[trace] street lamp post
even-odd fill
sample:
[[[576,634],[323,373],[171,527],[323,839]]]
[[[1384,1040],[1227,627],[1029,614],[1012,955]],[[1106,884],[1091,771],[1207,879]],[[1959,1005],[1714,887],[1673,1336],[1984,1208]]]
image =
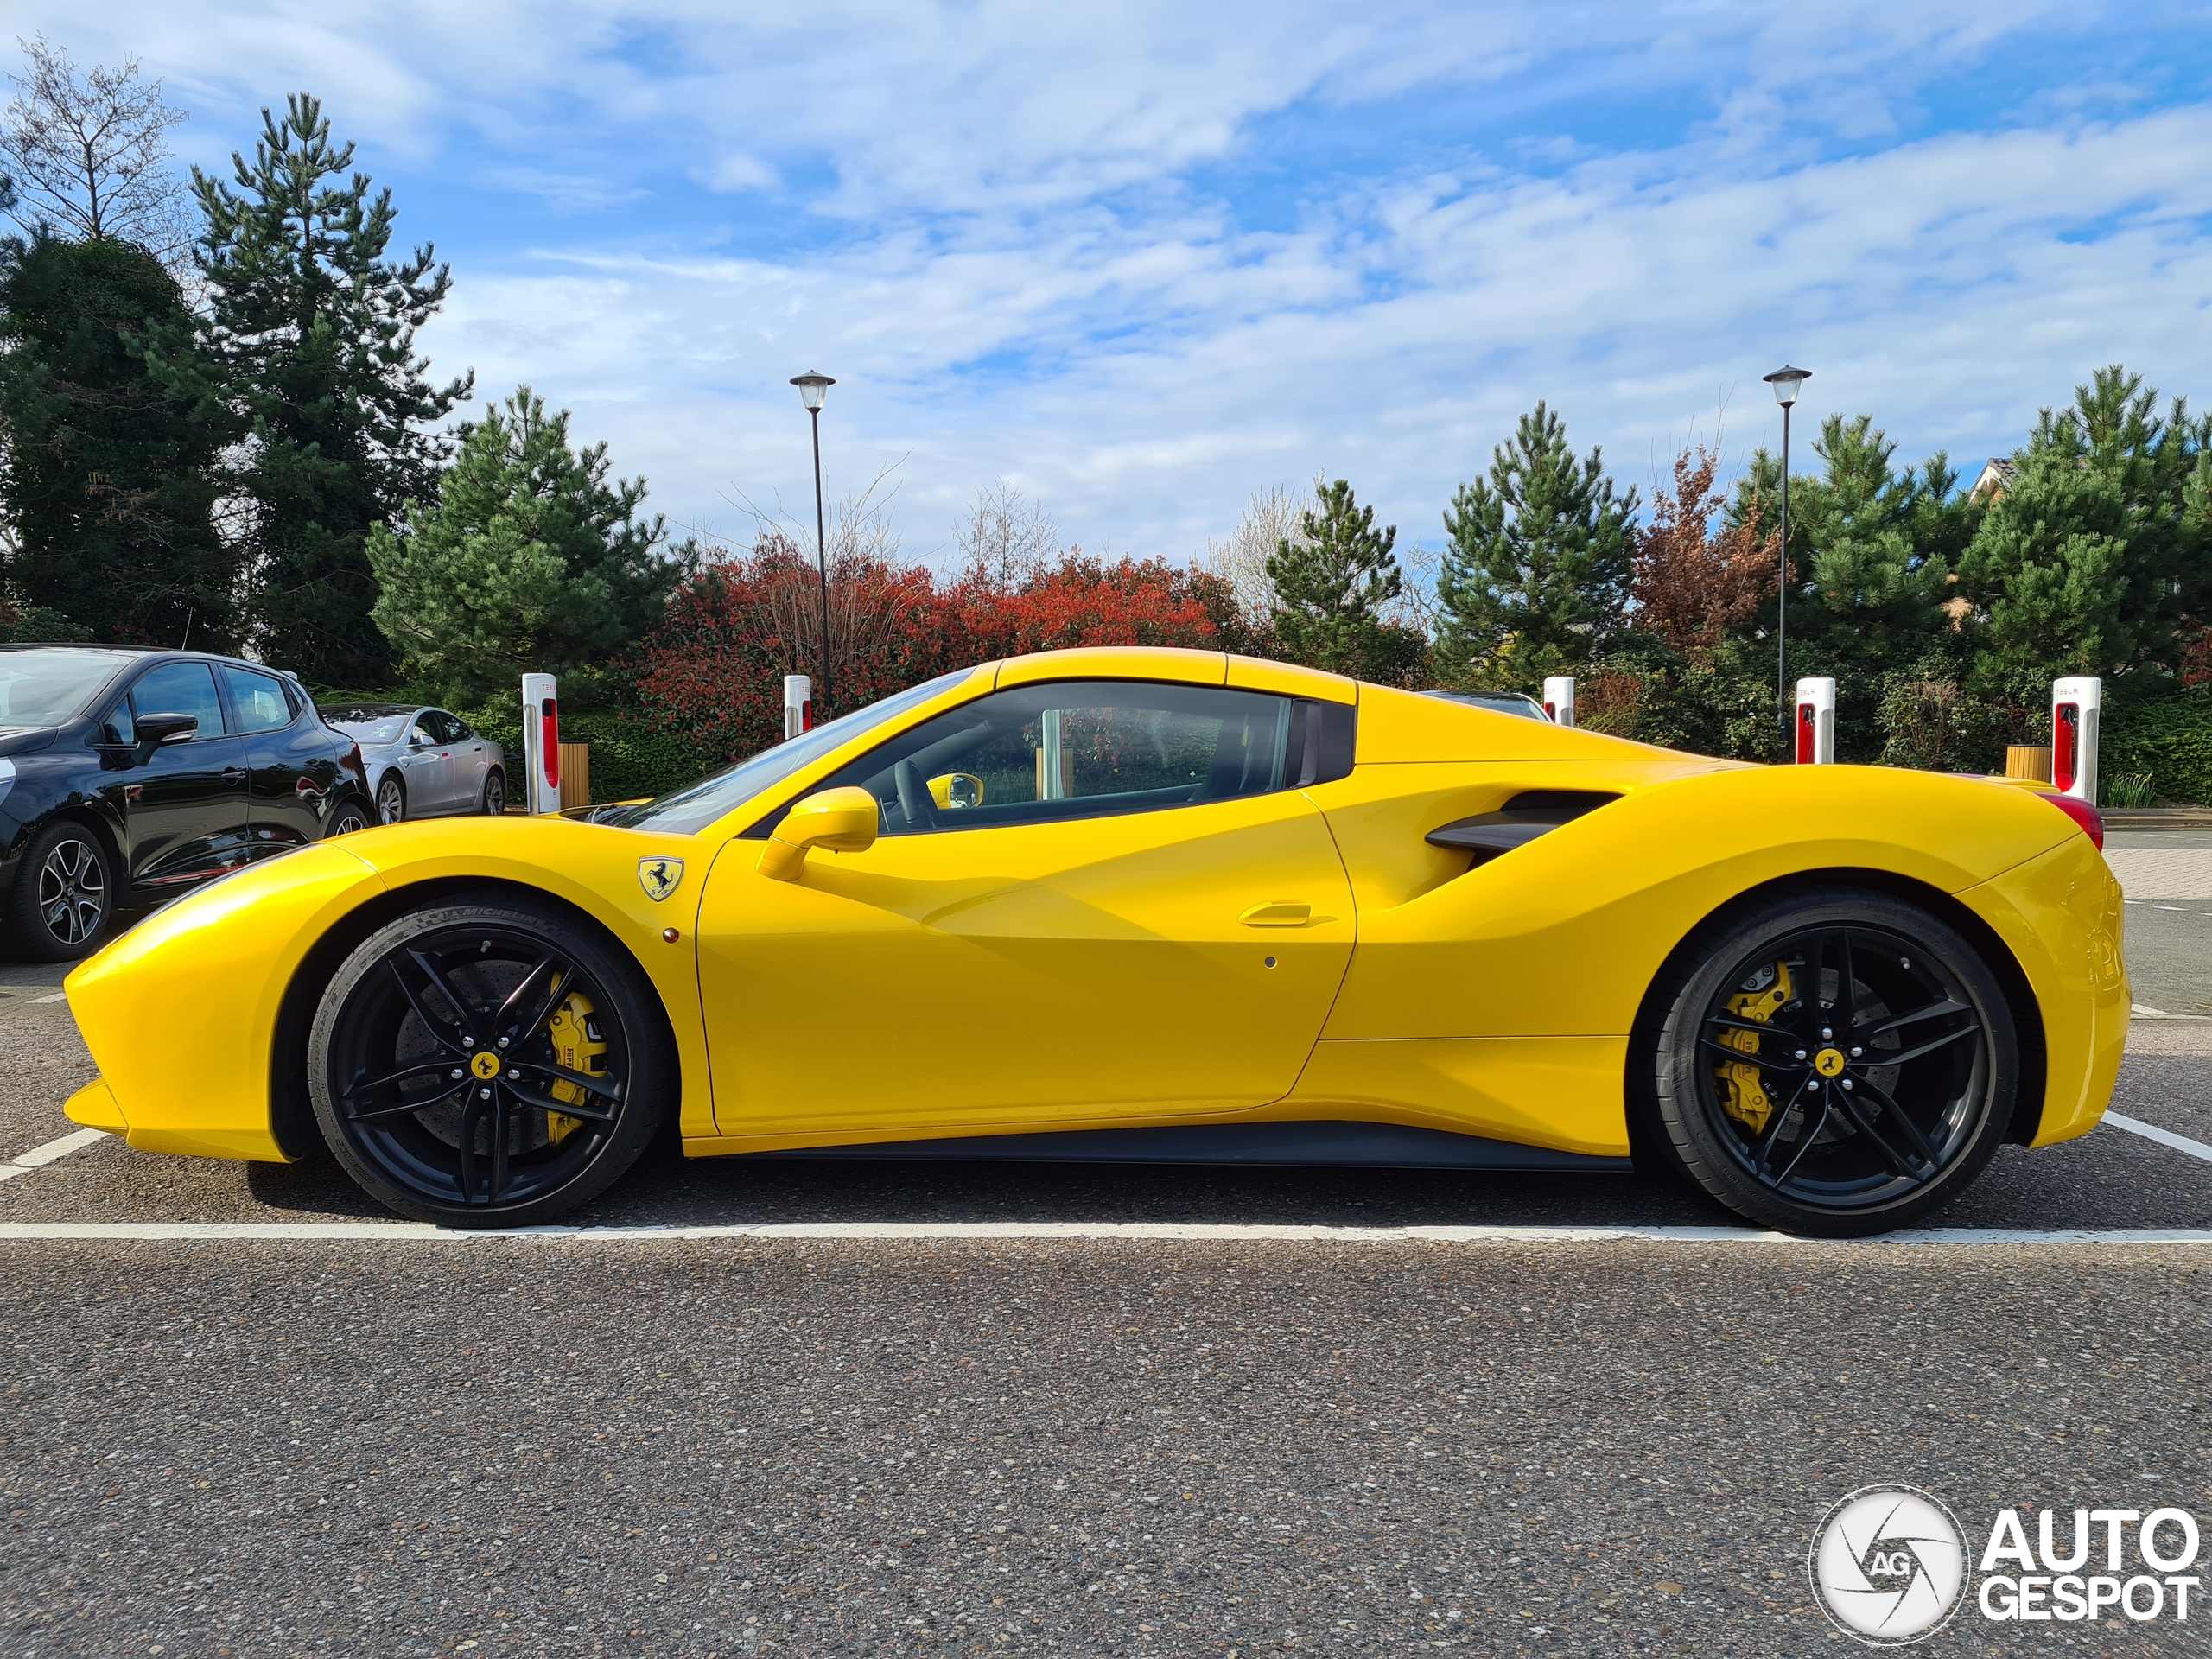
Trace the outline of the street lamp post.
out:
[[[1777,689],[1783,755],[1794,756],[1794,708],[1788,684],[1786,661],[1786,612],[1788,571],[1790,413],[1803,381],[1809,378],[1809,372],[1787,365],[1762,378],[1771,386],[1783,415],[1779,573],[1777,596]]]
[[[808,369],[805,374],[791,375],[791,385],[798,388],[798,397],[814,423],[814,560],[820,569],[823,587],[823,688],[814,694],[814,706],[823,712],[823,719],[830,719],[830,537],[823,525],[823,403],[837,381]]]

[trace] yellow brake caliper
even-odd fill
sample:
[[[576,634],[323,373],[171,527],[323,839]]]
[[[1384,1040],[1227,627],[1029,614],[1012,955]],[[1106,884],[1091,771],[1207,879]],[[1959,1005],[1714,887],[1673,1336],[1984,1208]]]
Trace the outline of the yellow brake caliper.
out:
[[[590,1021],[595,1009],[582,992],[571,992],[548,1021],[547,1030],[557,1063],[566,1070],[595,1077],[601,1073],[594,1062],[607,1052],[607,1044],[594,1035]],[[549,1141],[556,1146],[582,1124],[581,1118],[549,1111],[547,1120]],[[555,1082],[549,1091],[554,1097],[570,1104],[582,1104],[586,1097],[582,1086],[564,1079]]]
[[[1724,1109],[1729,1116],[1748,1125],[1755,1135],[1763,1132],[1775,1106],[1764,1089],[1762,1069],[1749,1061],[1722,1063],[1716,1070]],[[1764,1025],[1792,999],[1792,983],[1787,964],[1775,963],[1775,981],[1764,990],[1744,993],[1730,999],[1729,1013]],[[1749,1055],[1759,1053],[1762,1037],[1751,1032],[1723,1031],[1719,1040]]]

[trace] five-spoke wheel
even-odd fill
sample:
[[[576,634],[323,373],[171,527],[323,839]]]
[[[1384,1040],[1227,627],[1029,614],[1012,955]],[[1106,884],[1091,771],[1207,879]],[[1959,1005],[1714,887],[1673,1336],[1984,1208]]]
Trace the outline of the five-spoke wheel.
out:
[[[1653,1057],[1656,1104],[1666,1148],[1683,1171],[1716,1198],[1751,1218],[1796,1231],[1853,1236],[1897,1227],[1946,1201],[1987,1161],[2008,1129],[2018,1080],[2017,1039],[2001,988],[1979,954],[1949,925],[1928,912],[1881,894],[1827,892],[1772,900],[1697,944],[1677,969],[1666,1021]]]
[[[655,995],[633,961],[587,925],[548,908],[490,898],[424,908],[379,931],[351,953],[324,994],[309,1039],[309,1088],[324,1137],[353,1175],[389,1206],[418,1218],[459,1225],[512,1225],[552,1218],[600,1192],[633,1162],[660,1122],[671,1066]]]
[[[37,961],[69,961],[90,955],[105,938],[113,912],[117,887],[109,853],[97,834],[78,823],[63,819],[42,831],[24,855],[17,875],[3,933],[14,952]]]

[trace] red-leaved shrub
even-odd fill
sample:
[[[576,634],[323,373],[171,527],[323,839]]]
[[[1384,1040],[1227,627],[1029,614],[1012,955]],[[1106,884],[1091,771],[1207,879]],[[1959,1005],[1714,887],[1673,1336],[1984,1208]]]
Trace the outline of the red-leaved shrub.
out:
[[[942,582],[924,567],[902,568],[857,554],[833,561],[829,579],[831,696],[816,716],[824,720],[947,671],[1018,653],[1084,646],[1150,645],[1251,650],[1226,580],[1156,560],[1106,562],[1072,551],[1058,564],[1010,583],[976,569]],[[820,677],[821,601],[817,568],[786,537],[769,532],[747,553],[710,559],[671,598],[667,621],[646,640],[638,667],[637,695],[655,729],[683,732],[706,755],[725,759],[755,752],[781,739],[781,677],[789,672]]]

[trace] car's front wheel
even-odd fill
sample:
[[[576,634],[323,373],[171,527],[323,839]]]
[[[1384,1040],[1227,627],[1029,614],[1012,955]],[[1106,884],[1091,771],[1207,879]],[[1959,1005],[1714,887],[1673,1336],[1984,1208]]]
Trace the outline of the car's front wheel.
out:
[[[378,820],[383,824],[390,825],[404,822],[406,816],[406,796],[404,784],[397,775],[389,775],[379,783],[377,792],[377,806]]]
[[[1881,893],[1828,888],[1777,896],[1692,941],[1657,990],[1666,1016],[1642,1062],[1649,1067],[1656,1140],[1682,1173],[1720,1202],[1757,1223],[1818,1236],[1864,1236],[1909,1224],[1957,1196],[1993,1155],[2009,1128],[2020,1076],[2017,1033],[2000,983],[1978,951],[1949,924],[1923,908]]]
[[[89,955],[104,941],[113,915],[116,884],[113,865],[101,837],[80,823],[66,819],[51,824],[35,837],[19,864],[6,934],[15,954],[29,960],[48,962],[73,961]]]
[[[463,1227],[512,1226],[550,1221],[597,1196],[629,1168],[658,1129],[675,1086],[673,1052],[653,989],[634,961],[588,924],[530,902],[491,894],[428,905],[375,932],[348,956],[323,994],[309,1033],[308,1090],[324,1139],[357,1182],[390,1208],[412,1218]]]

